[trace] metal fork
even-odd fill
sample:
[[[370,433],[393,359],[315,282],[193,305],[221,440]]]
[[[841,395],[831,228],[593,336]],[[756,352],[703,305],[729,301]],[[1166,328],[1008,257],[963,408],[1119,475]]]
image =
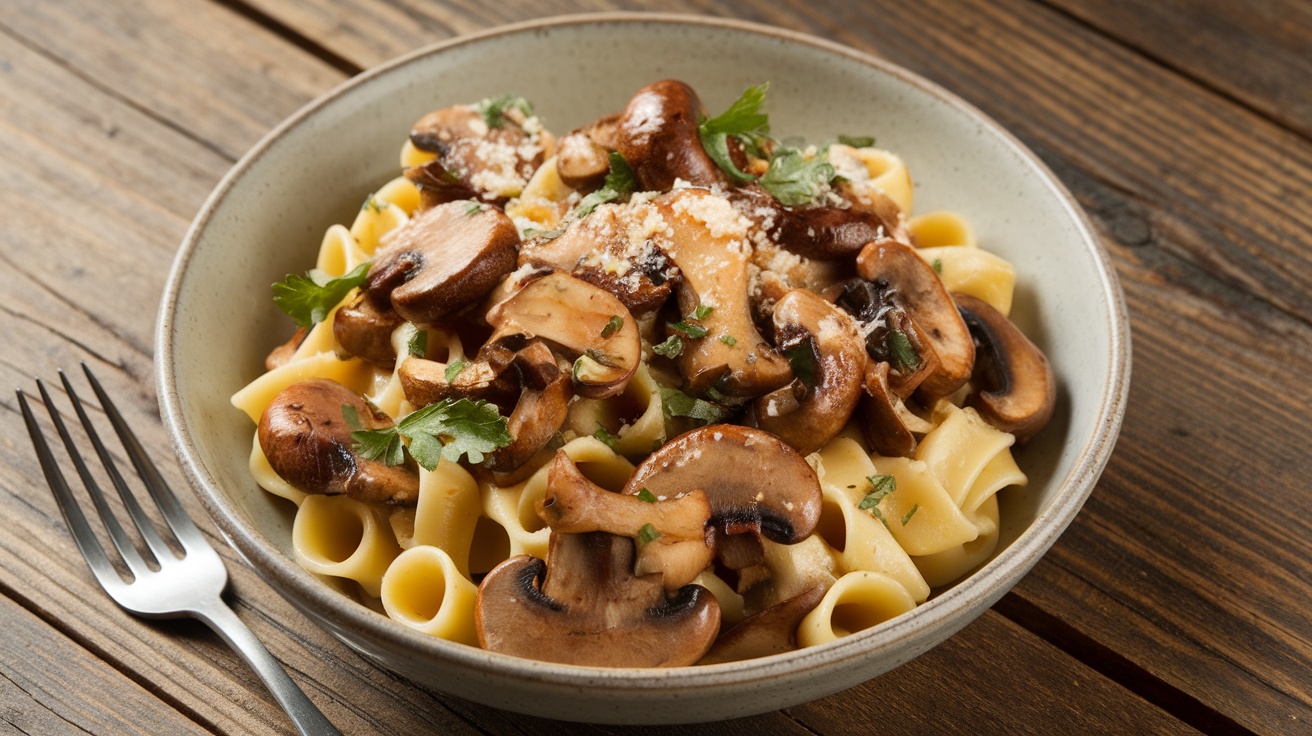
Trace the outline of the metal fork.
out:
[[[62,369],[58,375],[100,460],[154,560],[152,565],[138,552],[111,510],[59,415],[43,382],[36,380],[40,395],[110,537],[132,579],[124,580],[94,534],[36,422],[23,390],[16,390],[21,410],[45,475],[72,534],[95,577],[114,600],[127,611],[146,618],[197,618],[216,632],[256,671],[302,735],[340,735],[222,598],[228,575],[221,559],[189,517],[85,362],[82,368],[131,461],[184,554],[179,558],[156,530],[118,470]]]

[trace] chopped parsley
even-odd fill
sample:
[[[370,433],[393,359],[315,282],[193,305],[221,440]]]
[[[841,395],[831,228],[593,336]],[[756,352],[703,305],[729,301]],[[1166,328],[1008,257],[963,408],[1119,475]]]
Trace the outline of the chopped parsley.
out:
[[[570,217],[575,220],[581,219],[591,213],[600,204],[611,202],[625,198],[634,192],[637,186],[635,173],[621,154],[612,150],[609,155],[609,171],[601,188],[585,196]]]
[[[740,181],[752,181],[755,177],[738,169],[729,152],[728,137],[733,136],[742,143],[755,151],[759,151],[761,142],[770,134],[768,116],[761,112],[769,84],[765,83],[748,88],[725,112],[717,116],[702,120],[698,126],[698,133],[704,149],[720,168],[733,178]]]
[[[532,105],[527,99],[518,95],[509,94],[498,97],[486,99],[474,105],[474,109],[481,115],[490,128],[500,128],[504,126],[508,119],[505,114],[510,110],[517,110],[526,117],[531,117],[533,113]]]
[[[659,355],[672,359],[675,358],[682,353],[684,345],[682,339],[677,335],[671,335],[666,340],[659,344],[653,346],[653,351]]]
[[[804,341],[798,344],[783,350],[783,354],[788,361],[796,378],[809,388],[815,388],[817,376],[817,365],[816,356],[810,341]]]
[[[693,317],[698,320],[703,320],[712,313],[714,312],[715,308],[713,307],[699,304],[694,311]]]
[[[935,272],[941,275],[942,273],[943,263],[941,258],[935,258],[932,262],[931,266]]]
[[[407,342],[407,351],[410,355],[418,357],[424,357],[427,351],[428,333],[424,330],[417,330]]]
[[[288,274],[284,281],[272,285],[274,303],[282,311],[292,317],[298,326],[308,328],[324,320],[332,309],[352,290],[364,282],[368,275],[370,263],[366,261],[342,277],[332,278],[317,269],[311,270],[304,275]]]
[[[737,341],[732,335],[727,335],[727,334],[720,337],[720,341],[726,345],[731,347],[735,345]]]
[[[374,194],[370,194],[361,207],[361,211],[370,211],[376,214],[379,213],[390,204],[384,200],[378,199]]]
[[[895,476],[888,474],[876,474],[866,478],[872,488],[858,504],[858,509],[868,511],[887,526],[887,521],[878,506],[882,500],[890,494],[896,491],[897,486]]]
[[[856,136],[838,135],[837,139],[839,143],[855,148],[864,148],[873,146],[877,140],[872,136]]]
[[[592,436],[602,442],[610,448],[614,449],[619,438],[617,435],[612,434],[603,426],[599,426]]]
[[[656,497],[648,488],[644,487],[636,494],[638,499],[647,503],[656,503],[658,499]]]
[[[688,395],[676,389],[660,387],[663,411],[667,417],[683,417],[692,419],[702,425],[717,423],[728,417],[732,410],[728,407]]]
[[[909,337],[903,331],[894,329],[889,331],[887,338],[887,344],[892,362],[894,367],[903,372],[916,370],[921,364],[921,359],[911,344]]]
[[[465,216],[471,216],[477,214],[482,211],[482,205],[478,203],[472,203],[465,211]]]
[[[600,332],[602,338],[609,338],[623,327],[624,321],[622,317],[614,314]]]
[[[909,521],[912,517],[919,509],[919,504],[916,504],[902,517],[901,522],[902,526],[906,526]]]
[[[645,544],[650,543],[660,537],[661,534],[652,524],[648,523],[642,526],[639,531],[638,534],[639,539]]]
[[[343,416],[350,427],[357,452],[369,459],[382,458],[389,466],[404,463],[404,451],[401,444],[401,437],[409,439],[409,454],[425,469],[433,471],[441,459],[457,463],[463,455],[471,463],[481,463],[487,454],[510,444],[513,439],[508,430],[506,418],[500,416],[495,406],[481,400],[477,401],[462,398],[457,400],[446,399],[429,405],[401,419],[395,426],[372,430],[363,429],[356,411],[351,405],[343,405]]]
[[[445,369],[444,376],[447,383],[452,383],[457,376],[467,367],[468,363],[464,361],[454,360],[447,365]]]
[[[782,148],[771,157],[768,169],[758,182],[781,203],[787,206],[801,206],[815,201],[825,190],[836,174],[834,167],[829,163],[827,155],[822,153],[808,159],[798,149]]]
[[[708,330],[700,325],[685,320],[675,323],[666,323],[667,329],[677,332],[690,339],[698,339],[704,337],[708,334]]]

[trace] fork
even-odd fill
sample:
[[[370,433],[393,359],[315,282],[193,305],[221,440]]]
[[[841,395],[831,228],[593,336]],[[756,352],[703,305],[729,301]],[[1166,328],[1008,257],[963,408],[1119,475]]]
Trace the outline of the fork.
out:
[[[63,370],[58,374],[83,427],[153,560],[149,563],[132,543],[112,511],[60,417],[43,381],[36,379],[41,398],[125,568],[131,573],[131,581],[120,575],[96,537],[62,473],[21,389],[16,390],[22,413],[44,473],[76,543],[100,584],[121,607],[137,616],[156,619],[194,617],[209,626],[255,670],[302,735],[340,735],[222,598],[228,579],[224,563],[187,514],[85,362],[82,369],[139,476],[183,553],[179,558],[149,520],[106,449]]]

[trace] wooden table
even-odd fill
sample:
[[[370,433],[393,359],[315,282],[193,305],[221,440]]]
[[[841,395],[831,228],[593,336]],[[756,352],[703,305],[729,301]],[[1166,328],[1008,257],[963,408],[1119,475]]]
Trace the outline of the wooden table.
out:
[[[1133,388],[1119,446],[1084,511],[1041,563],[996,607],[947,643],[900,669],[818,702],[720,725],[671,729],[683,733],[1312,733],[1312,96],[1312,5],[1298,0],[1004,0],[849,3],[841,0],[477,1],[359,0],[7,0],[0,16],[0,273],[0,377],[17,387],[85,360],[100,374],[156,455],[167,460],[170,448],[158,417],[152,361],[155,307],[176,248],[204,197],[239,156],[280,119],[354,73],[427,43],[515,20],[575,11],[655,9],[738,17],[818,34],[888,58],[957,92],[1022,137],[1076,194],[1099,226],[1128,297],[1134,332]],[[89,575],[47,490],[10,394],[0,395],[0,627],[0,731],[49,734],[291,733],[288,723],[251,671],[199,623],[138,621],[112,605]],[[239,613],[345,733],[550,733],[561,724],[500,712],[416,687],[366,663],[293,610],[225,548]],[[166,462],[168,478],[185,489],[179,469]],[[200,503],[186,493],[186,506],[203,519]]]

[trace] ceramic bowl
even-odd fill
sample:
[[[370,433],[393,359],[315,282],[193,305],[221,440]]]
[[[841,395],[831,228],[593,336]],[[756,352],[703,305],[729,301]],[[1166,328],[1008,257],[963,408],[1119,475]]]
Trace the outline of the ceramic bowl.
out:
[[[732,21],[648,15],[593,15],[520,24],[438,44],[358,76],[305,107],[259,142],[226,176],[205,204],[181,246],[163,299],[157,334],[161,408],[187,473],[218,527],[264,579],[306,615],[373,662],[438,690],[501,708],[568,720],[643,723],[703,721],[768,711],[837,692],[909,661],[963,628],[1011,588],[1065,530],[1093,487],[1115,443],[1128,389],[1129,337],[1125,307],[1109,259],[1073,198],[1036,156],[980,112],[934,84],[879,59],[809,36]],[[1059,381],[1059,404],[1052,424],[1017,456],[1031,484],[1006,492],[998,552],[975,572],[905,615],[830,644],[766,658],[714,666],[651,670],[572,667],[509,657],[423,636],[339,595],[292,561],[290,506],[257,488],[246,467],[253,427],[228,397],[262,371],[262,358],[291,328],[271,302],[268,284],[312,265],[322,234],[333,223],[350,222],[363,196],[397,173],[398,149],[413,121],[431,109],[512,92],[529,95],[546,125],[558,134],[622,107],[637,89],[663,78],[680,78],[695,87],[708,109],[722,110],[747,86],[769,80],[772,133],[829,141],[837,134],[871,134],[905,159],[915,180],[916,212],[951,207],[971,220],[982,246],[1010,260],[1019,272],[1013,318],[1047,352]]]

